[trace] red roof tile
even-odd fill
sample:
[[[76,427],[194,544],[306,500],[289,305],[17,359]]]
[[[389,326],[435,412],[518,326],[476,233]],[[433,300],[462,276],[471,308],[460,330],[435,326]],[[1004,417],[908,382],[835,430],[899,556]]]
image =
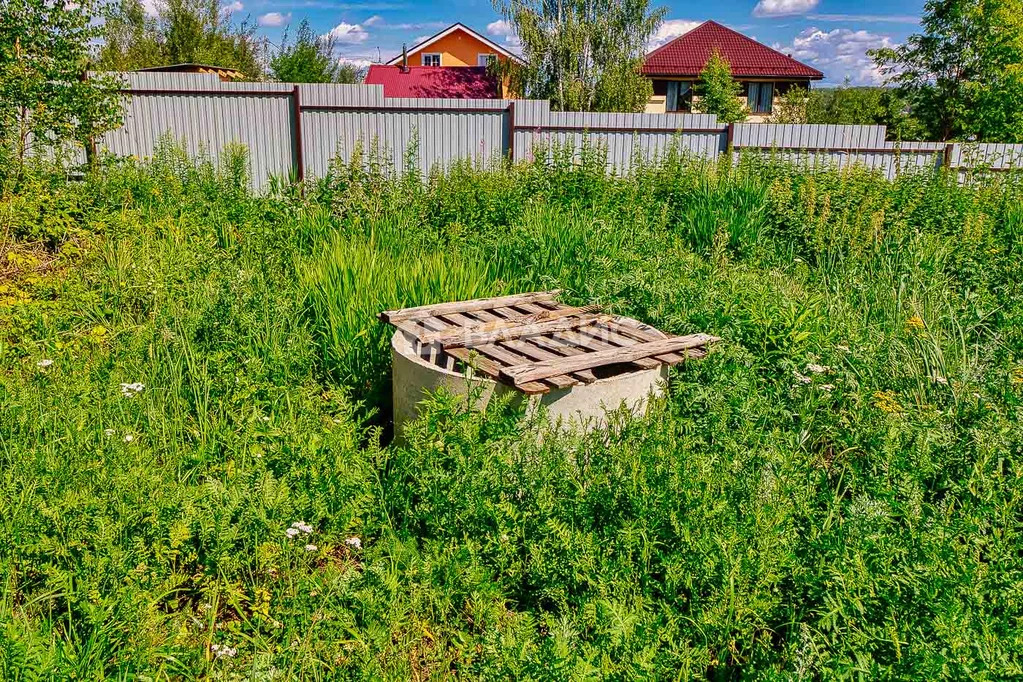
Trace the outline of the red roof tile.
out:
[[[715,49],[730,63],[732,74],[737,77],[785,77],[811,79],[815,80],[824,78],[821,72],[739,33],[713,21],[707,21],[696,28],[649,53],[646,58],[642,71],[646,75],[685,76],[699,76]]]
[[[411,66],[404,70],[399,66],[371,65],[364,81],[366,85],[383,85],[384,97],[430,98],[445,98],[464,99],[468,98],[491,99],[499,98],[498,80],[483,67],[441,67]]]

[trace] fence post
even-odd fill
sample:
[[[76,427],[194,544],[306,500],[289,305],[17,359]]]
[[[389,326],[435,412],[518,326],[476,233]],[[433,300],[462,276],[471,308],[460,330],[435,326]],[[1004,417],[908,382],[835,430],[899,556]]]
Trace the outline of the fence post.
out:
[[[508,123],[508,154],[509,160],[512,165],[515,163],[515,147],[514,142],[515,128],[515,104],[514,100],[510,100],[507,107],[508,115],[507,119]]]
[[[954,150],[954,143],[947,143],[945,146],[943,156],[943,168],[950,169]]]
[[[733,163],[734,135],[734,122],[727,123],[726,134],[726,151],[727,159],[729,164]]]
[[[297,178],[300,183],[304,182],[304,159],[301,120],[301,112],[300,89],[298,85],[294,85],[292,91],[292,97],[291,95],[294,125],[293,123],[293,130],[295,153],[295,169]]]
[[[96,164],[96,145],[94,136],[89,135],[85,141],[85,145],[86,164],[90,170],[94,169]],[[88,81],[88,71],[89,65],[87,64],[80,76],[80,81],[84,83]]]

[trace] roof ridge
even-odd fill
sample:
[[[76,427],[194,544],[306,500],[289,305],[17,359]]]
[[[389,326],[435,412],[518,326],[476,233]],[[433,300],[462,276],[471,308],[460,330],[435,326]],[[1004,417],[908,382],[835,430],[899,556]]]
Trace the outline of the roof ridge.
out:
[[[825,77],[821,71],[734,29],[713,20],[707,20],[692,29],[682,34],[647,54],[644,59],[643,73],[657,75],[698,75],[706,65],[706,61],[715,50],[729,61],[734,73],[749,76],[779,76],[786,75],[816,80]]]
[[[749,42],[751,42],[772,52],[784,58],[795,62],[803,66],[809,66],[803,64],[789,55],[777,50],[770,46],[729,27],[712,20],[704,23],[712,23],[736,35]]]

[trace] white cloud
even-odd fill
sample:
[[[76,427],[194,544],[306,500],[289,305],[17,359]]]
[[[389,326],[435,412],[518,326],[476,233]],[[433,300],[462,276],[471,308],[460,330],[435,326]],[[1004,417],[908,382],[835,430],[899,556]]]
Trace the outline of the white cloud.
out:
[[[349,24],[345,22],[341,22],[324,36],[325,38],[332,37],[337,43],[344,44],[357,44],[365,42],[368,38],[368,32],[359,24]]]
[[[384,21],[382,17],[378,15],[373,15],[364,21],[362,25],[370,27],[380,24]]]
[[[284,14],[277,12],[269,12],[258,17],[257,22],[260,26],[271,27],[278,27],[290,22],[291,14]]]
[[[487,34],[493,37],[502,39],[505,44],[511,48],[516,49],[521,46],[521,41],[516,33],[515,28],[509,21],[503,19],[489,23],[486,28]]]
[[[515,34],[514,28],[508,20],[500,19],[487,24],[486,31],[490,36],[505,38]]]
[[[824,73],[827,81],[840,84],[847,79],[854,85],[875,85],[883,83],[883,77],[870,57],[866,54],[868,50],[896,46],[890,37],[863,30],[835,29],[827,32],[811,26],[798,34],[791,45],[774,47],[800,61],[810,64]]]
[[[357,69],[366,69],[375,62],[368,57],[364,56],[348,57],[343,56],[338,59],[338,64],[354,66]]]
[[[796,15],[806,13],[818,6],[819,0],[760,0],[755,7],[753,11],[753,15],[759,17],[766,17]]]
[[[243,3],[238,0],[235,0],[229,4],[223,6],[222,10],[225,14],[228,13],[238,12],[242,11],[244,7]]]
[[[681,19],[671,19],[662,22],[647,44],[647,50],[650,51],[678,37],[687,33],[701,24],[701,22],[697,21]]]

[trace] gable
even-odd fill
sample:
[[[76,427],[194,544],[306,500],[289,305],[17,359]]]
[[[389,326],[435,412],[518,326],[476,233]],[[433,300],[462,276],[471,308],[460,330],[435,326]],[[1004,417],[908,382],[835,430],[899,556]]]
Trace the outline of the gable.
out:
[[[441,53],[446,52],[454,54],[462,53],[483,54],[494,54],[501,58],[510,59],[521,63],[521,58],[477,32],[460,23],[456,23],[431,37],[407,49],[411,64],[419,63],[419,55],[426,53]],[[397,65],[401,63],[402,55],[400,54],[386,63],[390,65]],[[413,55],[417,55],[414,63],[411,59]],[[474,62],[470,66],[476,66]]]

